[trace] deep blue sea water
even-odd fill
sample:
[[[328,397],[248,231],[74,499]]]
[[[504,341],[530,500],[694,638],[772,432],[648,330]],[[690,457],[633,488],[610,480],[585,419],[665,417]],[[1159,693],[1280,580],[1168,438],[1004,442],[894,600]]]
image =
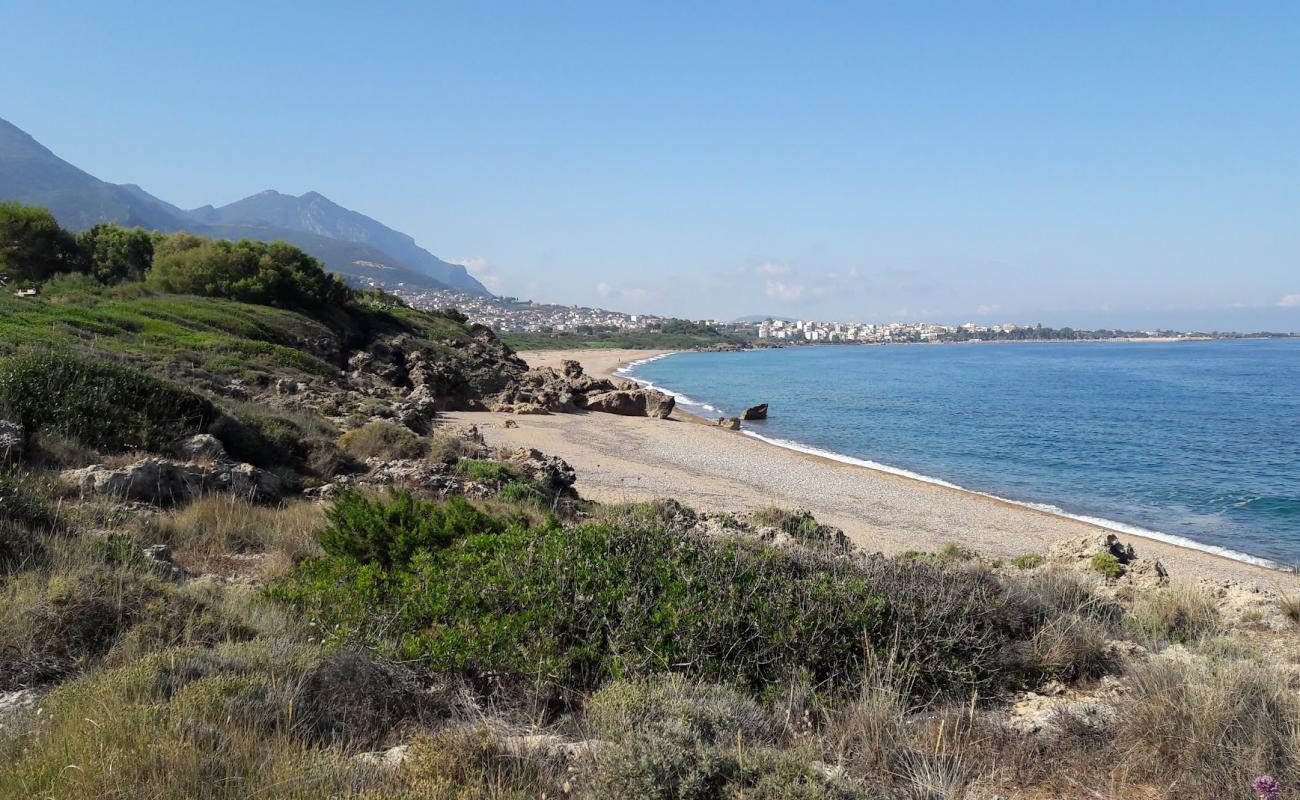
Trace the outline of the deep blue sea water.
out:
[[[1300,563],[1300,340],[1223,340],[1163,343],[1066,343],[800,347],[739,353],[682,353],[632,366],[630,376],[678,394],[685,408],[708,416],[733,415],[760,401],[771,405],[769,420],[745,424],[750,433],[785,444],[865,460],[996,496],[1111,523],[1117,529],[1137,529],[1289,565]]]

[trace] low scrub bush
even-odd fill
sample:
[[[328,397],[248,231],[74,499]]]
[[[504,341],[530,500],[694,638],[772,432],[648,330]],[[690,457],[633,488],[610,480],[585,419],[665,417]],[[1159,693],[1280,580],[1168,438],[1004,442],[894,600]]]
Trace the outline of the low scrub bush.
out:
[[[1044,558],[1041,554],[1031,553],[1014,557],[1009,561],[1013,566],[1019,569],[1026,570],[1033,569],[1044,564]]]
[[[584,721],[599,738],[616,740],[632,730],[682,735],[711,744],[732,744],[741,741],[751,744],[773,743],[777,726],[762,706],[729,686],[692,684],[679,675],[665,674],[609,683],[594,694],[585,708]]]
[[[378,458],[383,460],[406,459],[415,459],[424,456],[426,452],[425,443],[415,434],[406,428],[385,420],[374,420],[360,427],[347,432],[339,440],[340,447],[351,456],[360,459]]]
[[[1170,795],[1193,800],[1239,797],[1258,775],[1273,775],[1285,786],[1300,785],[1300,768],[1295,737],[1300,727],[1300,701],[1284,672],[1244,660],[1200,662],[1161,659],[1133,668],[1130,688],[1117,714],[1116,747],[1129,776],[1177,789]]]
[[[595,764],[582,796],[588,798],[625,798],[629,800],[844,800],[864,800],[876,796],[848,783],[828,777],[790,754],[768,749],[744,750],[713,747],[701,741],[678,735],[652,735],[636,732],[597,752]]]
[[[24,425],[29,435],[42,431],[53,431],[90,447],[117,452],[132,450],[163,451],[177,439],[207,430],[218,412],[204,397],[132,369],[64,354],[40,353],[17,356],[0,363],[0,406]]]
[[[53,513],[32,480],[15,472],[5,471],[0,467],[0,576],[23,565],[33,562],[42,552],[41,536],[55,527],[56,521]]]
[[[515,674],[568,690],[591,690],[611,678],[642,676],[672,670],[698,682],[731,684],[761,694],[802,675],[826,692],[850,691],[861,679],[862,666],[887,648],[901,647],[899,665],[919,694],[956,693],[1025,680],[1032,665],[1026,656],[1034,622],[992,578],[938,565],[905,564],[881,557],[855,562],[745,542],[706,539],[650,525],[595,523],[564,527],[553,521],[538,526],[486,515],[461,500],[435,504],[398,493],[383,501],[345,495],[328,513],[331,524],[319,537],[326,556],[305,561],[270,593],[305,610],[337,640],[359,638],[403,659],[417,660],[430,669]]]
[[[1107,579],[1112,580],[1119,578],[1124,573],[1124,568],[1115,555],[1108,553],[1097,553],[1092,556],[1089,565],[1091,570]]]
[[[192,595],[130,566],[94,564],[87,560],[75,565],[53,565],[16,574],[0,586],[0,692],[58,681],[108,656],[120,662],[173,645],[190,643],[211,644],[222,640],[248,638],[253,632]]]
[[[457,472],[468,480],[496,487],[500,487],[518,479],[520,475],[517,467],[503,462],[481,459],[465,458],[459,460],[456,465]]]
[[[94,671],[56,689],[42,701],[43,710],[18,737],[0,738],[0,797],[55,797],[68,800],[147,797],[162,800],[233,800],[251,797],[279,800],[349,796],[402,797],[396,776],[357,760],[350,750],[386,740],[402,706],[390,691],[378,695],[392,704],[391,714],[320,718],[323,704],[366,702],[365,698],[349,698],[343,684],[357,673],[322,660],[318,649],[262,639],[208,649],[187,648],[151,655],[119,667]],[[360,724],[339,737],[335,722]],[[319,675],[335,671],[329,687],[323,687]],[[367,690],[376,689],[373,679],[361,684]],[[329,744],[347,738],[347,747]]]

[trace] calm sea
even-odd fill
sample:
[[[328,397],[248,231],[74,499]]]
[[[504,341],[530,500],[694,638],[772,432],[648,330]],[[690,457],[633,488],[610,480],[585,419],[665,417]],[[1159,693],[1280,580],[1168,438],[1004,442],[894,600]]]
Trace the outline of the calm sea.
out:
[[[709,416],[734,415],[750,405],[768,401],[772,409],[768,421],[747,423],[747,432],[783,445],[858,460],[1128,530],[1287,565],[1300,562],[1300,340],[1226,341],[1165,343],[1078,343],[804,347],[739,353],[682,353],[635,365],[626,374],[677,394],[684,408]]]

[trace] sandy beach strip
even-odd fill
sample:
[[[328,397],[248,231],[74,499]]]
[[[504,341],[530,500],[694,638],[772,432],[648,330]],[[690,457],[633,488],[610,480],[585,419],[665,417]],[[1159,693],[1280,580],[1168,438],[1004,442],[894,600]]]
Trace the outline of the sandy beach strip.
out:
[[[1002,557],[1045,552],[1053,542],[1103,530],[1088,523],[969,492],[791,450],[675,415],[667,420],[623,417],[598,413],[521,416],[480,412],[453,412],[444,417],[453,424],[476,424],[491,447],[532,447],[567,460],[578,472],[577,488],[584,497],[603,502],[640,501],[670,496],[701,510],[741,512],[772,505],[809,510],[821,521],[840,527],[861,548],[872,551],[934,550],[956,541],[989,556]],[[1130,534],[1117,534],[1143,554],[1161,558],[1173,575],[1242,581],[1292,592],[1300,588],[1300,578],[1209,553]],[[622,366],[667,352],[639,350],[529,351],[520,354],[532,365],[556,366],[567,357],[579,361],[590,374],[609,375]],[[507,417],[519,427],[504,428]]]

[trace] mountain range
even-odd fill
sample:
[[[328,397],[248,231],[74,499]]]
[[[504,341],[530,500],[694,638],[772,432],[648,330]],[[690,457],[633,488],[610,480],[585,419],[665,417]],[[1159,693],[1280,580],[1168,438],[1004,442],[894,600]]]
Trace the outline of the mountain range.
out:
[[[314,191],[295,196],[269,190],[221,207],[205,206],[188,211],[151,195],[138,185],[106,183],[60,158],[21,129],[0,118],[0,200],[14,200],[47,207],[65,228],[81,230],[103,221],[167,232],[183,230],[224,239],[282,240],[294,244],[321,260],[328,269],[351,278],[369,279],[390,288],[451,289],[490,297],[490,292],[460,265],[445,262],[419,246],[412,237],[334,202]]]

